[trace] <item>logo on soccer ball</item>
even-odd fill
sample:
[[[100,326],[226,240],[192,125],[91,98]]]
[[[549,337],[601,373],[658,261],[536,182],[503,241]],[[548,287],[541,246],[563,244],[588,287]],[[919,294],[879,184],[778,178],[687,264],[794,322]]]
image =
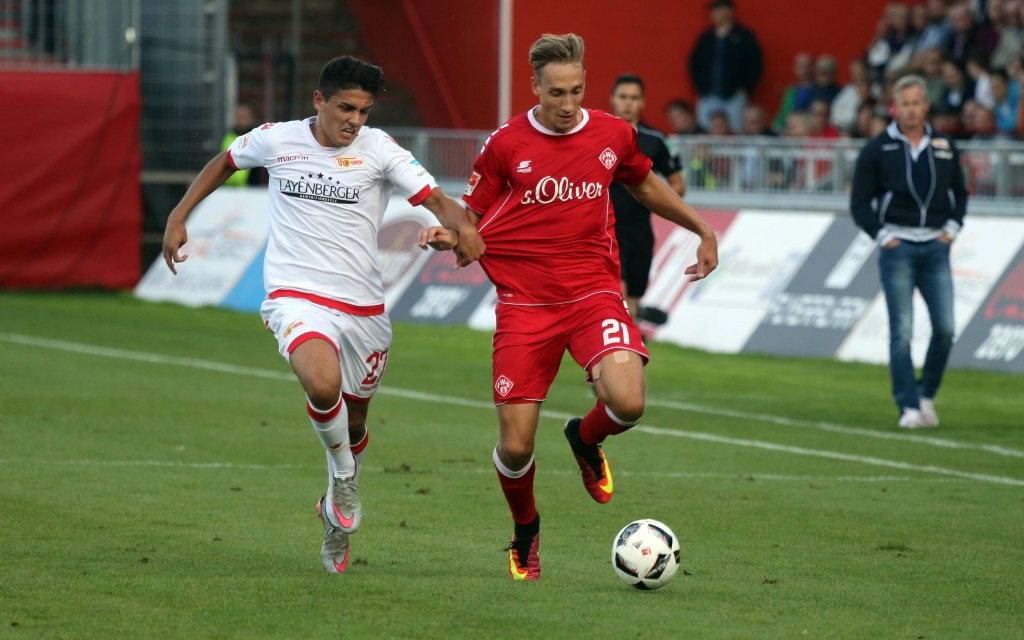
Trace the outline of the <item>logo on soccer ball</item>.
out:
[[[606,148],[599,156],[599,159],[606,168],[610,170],[615,164],[617,160],[617,156],[610,148]]]
[[[507,396],[514,386],[513,382],[503,375],[501,375],[495,383],[495,389],[502,397]]]

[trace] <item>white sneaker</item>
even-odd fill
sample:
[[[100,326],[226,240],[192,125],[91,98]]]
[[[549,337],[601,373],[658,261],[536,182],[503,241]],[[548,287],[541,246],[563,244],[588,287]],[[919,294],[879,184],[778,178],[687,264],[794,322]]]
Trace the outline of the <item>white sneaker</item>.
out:
[[[901,428],[915,429],[926,426],[922,419],[922,414],[920,410],[909,408],[904,408],[903,412],[899,420],[898,425]]]
[[[937,427],[939,424],[939,419],[935,411],[934,402],[932,399],[922,397],[919,401],[922,426],[927,427]]]

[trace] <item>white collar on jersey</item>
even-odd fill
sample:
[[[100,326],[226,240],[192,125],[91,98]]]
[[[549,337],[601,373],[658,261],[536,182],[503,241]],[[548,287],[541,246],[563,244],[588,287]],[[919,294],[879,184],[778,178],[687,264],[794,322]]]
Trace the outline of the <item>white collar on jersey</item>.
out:
[[[589,112],[581,107],[582,117],[580,123],[571,130],[564,133],[558,133],[548,129],[538,122],[534,114],[534,108],[531,108],[528,112],[528,118],[532,126],[539,131],[545,134],[555,136],[572,134],[580,130],[586,125],[589,120]]]

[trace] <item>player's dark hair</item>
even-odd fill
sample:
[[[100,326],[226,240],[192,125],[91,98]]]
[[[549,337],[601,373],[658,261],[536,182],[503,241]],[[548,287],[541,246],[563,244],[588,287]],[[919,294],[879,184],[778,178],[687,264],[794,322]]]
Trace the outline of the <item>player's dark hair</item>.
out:
[[[625,73],[619,75],[614,82],[612,92],[614,93],[620,85],[627,84],[634,84],[639,86],[642,96],[645,96],[645,85],[643,79],[634,74]]]
[[[329,98],[339,91],[350,89],[360,89],[370,93],[375,99],[383,90],[383,72],[381,68],[350,56],[342,56],[331,60],[325,65],[320,75],[317,89],[323,94],[325,98]]]
[[[534,70],[536,75],[539,79],[542,68],[549,63],[562,64],[579,64],[583,67],[584,42],[582,38],[572,33],[561,35],[545,34],[531,46],[529,54],[529,61]]]

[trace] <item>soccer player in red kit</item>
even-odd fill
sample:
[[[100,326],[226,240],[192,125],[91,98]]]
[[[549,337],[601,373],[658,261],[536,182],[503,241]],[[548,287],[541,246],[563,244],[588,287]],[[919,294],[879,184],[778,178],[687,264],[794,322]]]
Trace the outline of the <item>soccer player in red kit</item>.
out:
[[[600,446],[608,436],[622,433],[639,422],[645,406],[644,364],[650,357],[624,305],[609,186],[613,180],[621,181],[646,208],[700,236],[696,263],[685,270],[695,280],[706,277],[717,265],[717,242],[713,231],[651,168],[652,162],[639,151],[636,132],[627,122],[604,112],[580,108],[584,92],[583,39],[573,34],[544,36],[531,46],[532,87],[540,105],[504,124],[488,138],[476,163],[463,198],[487,248],[479,261],[496,287],[498,299],[493,358],[493,391],[499,419],[499,440],[492,457],[514,521],[514,534],[509,549],[508,569],[513,580],[539,579],[539,518],[534,499],[534,443],[541,406],[566,350],[587,373],[597,392],[598,402],[583,418],[570,419],[563,428],[589,493],[599,504],[610,500],[613,490],[612,474]],[[446,249],[458,244],[458,237],[439,226],[420,232],[420,246]]]

